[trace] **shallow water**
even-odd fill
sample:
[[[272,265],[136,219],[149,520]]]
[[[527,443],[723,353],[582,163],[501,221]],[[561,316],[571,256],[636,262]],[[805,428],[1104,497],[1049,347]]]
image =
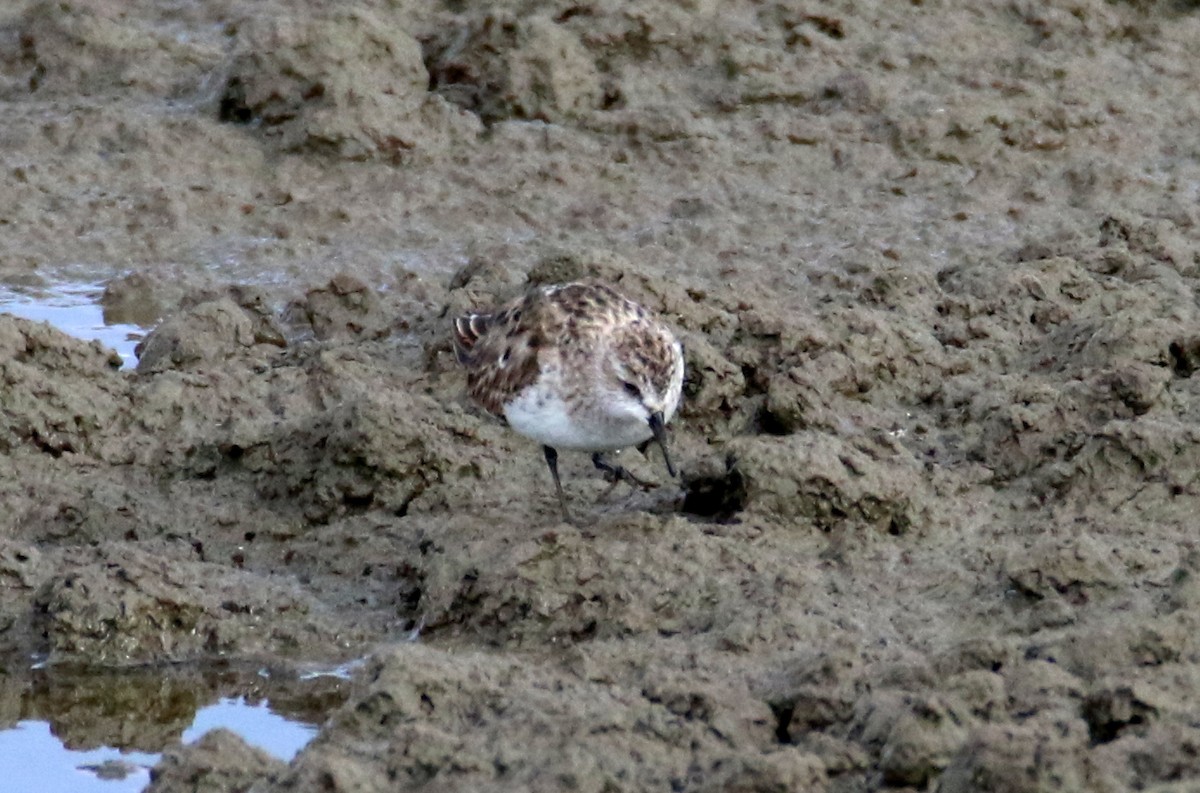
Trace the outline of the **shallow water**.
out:
[[[4,789],[29,793],[137,793],[150,783],[150,770],[160,759],[160,753],[123,750],[108,746],[79,750],[69,748],[55,735],[49,721],[20,721],[15,727],[0,731],[0,768],[7,769]],[[273,711],[268,703],[251,704],[240,697],[226,699],[198,710],[191,725],[180,737],[183,744],[191,743],[213,728],[225,728],[237,733],[249,743],[284,761],[289,761],[316,735],[317,725],[289,719]],[[39,758],[36,764],[25,762],[30,757]]]
[[[135,347],[147,330],[138,325],[119,322],[106,322],[105,313],[99,301],[104,289],[99,285],[90,283],[58,285],[32,293],[19,292],[9,288],[0,288],[0,312],[35,321],[45,321],[67,334],[87,340],[96,340],[120,354],[123,368],[130,368],[136,365]]]
[[[6,769],[6,789],[31,793],[49,793],[56,791],[82,793],[135,793],[142,790],[150,781],[149,768],[157,762],[159,755],[139,752],[125,752],[109,747],[78,751],[66,748],[52,732],[50,724],[44,721],[22,721],[12,728],[0,732],[0,766]],[[116,769],[115,763],[120,763],[129,774],[119,779],[105,778],[101,768]],[[38,758],[38,763],[26,762],[30,758]]]
[[[24,681],[0,676],[0,698],[8,705],[19,704],[18,712],[3,714],[16,721],[0,731],[0,767],[5,774],[0,790],[22,793],[138,793],[150,783],[150,770],[168,747],[194,742],[211,729],[225,728],[281,760],[289,761],[312,739],[329,711],[345,700],[350,667],[339,667],[297,676],[261,670],[188,670],[170,669],[112,673],[62,672],[35,669]]]

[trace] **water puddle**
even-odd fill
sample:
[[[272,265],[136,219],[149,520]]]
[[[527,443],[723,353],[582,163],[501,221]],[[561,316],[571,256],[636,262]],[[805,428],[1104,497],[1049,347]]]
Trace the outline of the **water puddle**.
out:
[[[96,673],[36,670],[20,682],[0,674],[0,768],[5,769],[2,789],[30,793],[140,793],[150,782],[150,770],[168,747],[194,742],[211,729],[227,728],[248,742],[287,763],[316,735],[318,725],[349,696],[348,667],[307,674],[273,674],[265,670],[166,670]]]
[[[158,761],[158,754],[125,752],[106,746],[88,750],[71,750],[52,734],[51,724],[44,721],[22,721],[12,728],[0,732],[0,764],[5,770],[6,789],[36,793],[58,791],[84,793],[139,793],[150,781],[149,769]],[[37,758],[38,763],[26,762],[30,758]]]
[[[135,347],[147,331],[142,326],[125,321],[125,317],[109,315],[100,303],[104,290],[103,285],[89,283],[85,284],[60,284],[48,289],[40,289],[35,292],[18,291],[9,287],[0,287],[0,312],[35,321],[44,321],[67,334],[83,339],[99,341],[119,353],[124,369],[136,365]]]

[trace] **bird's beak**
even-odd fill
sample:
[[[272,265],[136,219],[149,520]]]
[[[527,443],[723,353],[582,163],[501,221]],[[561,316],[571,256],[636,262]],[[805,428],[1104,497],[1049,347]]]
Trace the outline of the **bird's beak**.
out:
[[[654,412],[649,418],[649,426],[652,431],[654,439],[661,448],[665,464],[669,473],[673,477],[677,476],[676,471],[671,461],[668,450],[666,432],[661,412]]]

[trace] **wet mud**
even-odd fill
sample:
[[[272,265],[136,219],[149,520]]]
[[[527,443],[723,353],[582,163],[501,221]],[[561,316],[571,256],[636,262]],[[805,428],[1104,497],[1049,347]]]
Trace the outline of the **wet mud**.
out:
[[[64,280],[102,281],[112,318],[152,325],[130,372],[110,350],[29,321],[0,314],[0,671],[16,677],[36,658],[52,669],[128,670],[221,662],[290,667],[369,656],[345,702],[319,698],[329,718],[314,742],[285,767],[223,732],[166,753],[151,790],[822,790],[1061,791],[1182,790],[1200,778],[1200,554],[1194,537],[1200,497],[1200,159],[1197,148],[1200,17],[1192,5],[1168,2],[945,5],[755,3],[429,4],[120,3],[20,2],[0,12],[1,169],[0,285],[34,291]],[[684,339],[689,374],[672,444],[682,477],[672,482],[653,453],[624,452],[621,462],[659,488],[609,492],[584,455],[562,455],[562,474],[579,523],[563,524],[539,450],[468,406],[449,342],[449,317],[542,283],[596,276],[664,315]],[[64,701],[59,713],[94,719],[86,704]]]

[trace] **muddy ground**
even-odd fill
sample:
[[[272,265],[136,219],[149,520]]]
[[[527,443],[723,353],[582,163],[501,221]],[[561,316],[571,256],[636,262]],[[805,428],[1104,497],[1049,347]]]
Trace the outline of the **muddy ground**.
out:
[[[0,315],[0,664],[16,680],[34,657],[54,671],[265,662],[280,668],[370,655],[345,706],[330,707],[320,736],[287,767],[219,732],[163,758],[153,791],[628,790],[1185,791],[1200,777],[1200,303],[1199,10],[1186,2],[938,3],[575,2],[315,3],[71,0],[9,3],[0,14],[0,285],[34,295],[64,280],[103,282],[107,318],[155,325],[132,372],[101,346]],[[539,450],[469,408],[447,343],[447,317],[541,282],[599,276],[664,314],[686,339],[689,379],[674,439],[680,482],[631,449],[624,461],[661,488],[608,494],[583,455],[563,455],[566,486],[581,521],[563,525]],[[60,709],[86,725],[99,720],[67,696]]]

